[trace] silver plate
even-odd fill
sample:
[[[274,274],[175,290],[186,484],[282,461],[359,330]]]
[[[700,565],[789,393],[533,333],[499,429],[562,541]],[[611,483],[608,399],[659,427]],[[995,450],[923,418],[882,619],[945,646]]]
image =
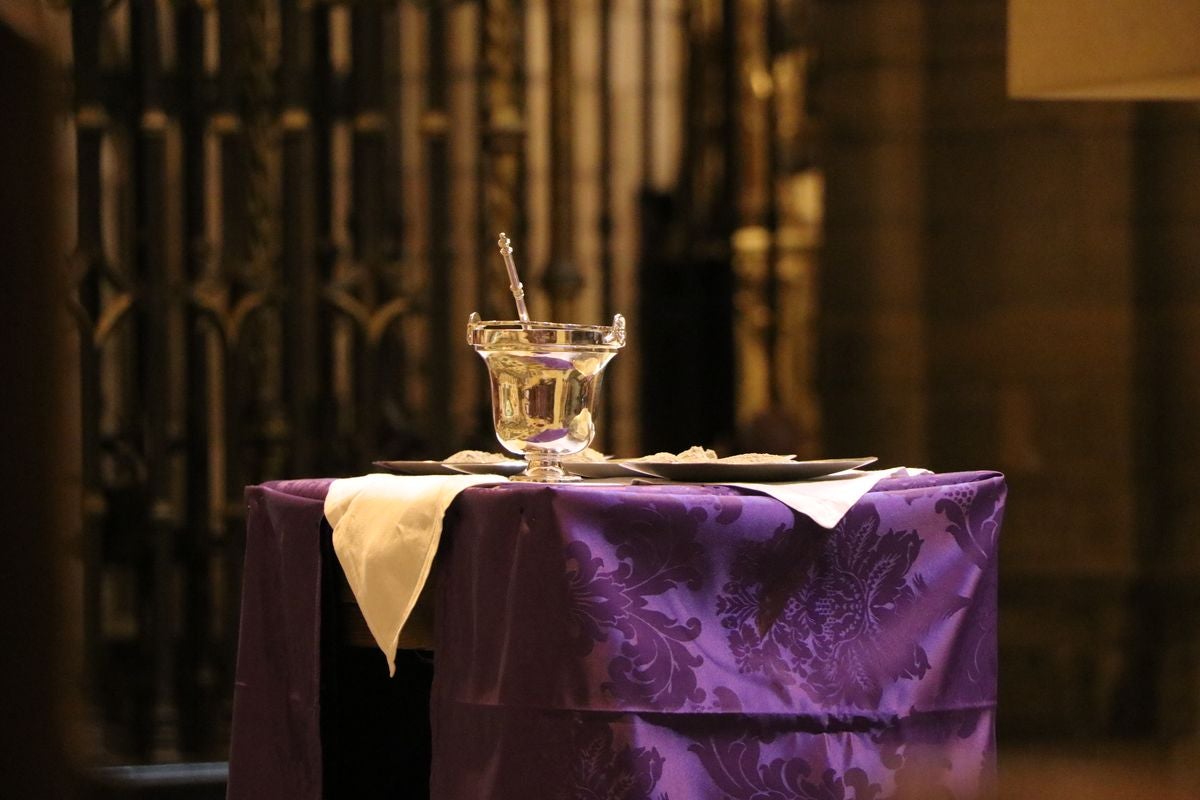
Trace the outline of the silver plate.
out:
[[[791,482],[827,476],[846,470],[859,468],[874,463],[878,457],[858,457],[858,458],[756,463],[725,463],[718,461],[676,462],[623,462],[631,469],[652,476],[680,482],[709,483],[746,483]]]
[[[524,471],[527,465],[525,461],[511,460],[502,462],[478,463],[456,462],[452,464],[446,464],[452,469],[461,473],[480,474],[493,474],[507,476],[517,475]]]
[[[462,474],[460,470],[439,461],[422,460],[420,461],[374,461],[373,465],[382,469],[402,475],[445,475]]]
[[[632,468],[622,461],[609,460],[605,461],[572,462],[566,461],[562,462],[562,466],[567,472],[589,479],[604,479],[622,477],[638,477],[644,474]]]

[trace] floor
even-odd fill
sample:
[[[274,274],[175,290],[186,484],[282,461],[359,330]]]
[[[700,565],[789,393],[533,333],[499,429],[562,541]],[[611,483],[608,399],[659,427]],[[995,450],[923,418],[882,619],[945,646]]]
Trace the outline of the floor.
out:
[[[1050,799],[1071,800],[1195,800],[1200,794],[1200,738],[1183,744],[1167,745],[1141,744],[1110,744],[1074,747],[1057,744],[1043,746],[1027,744],[1000,748],[1000,800]]]

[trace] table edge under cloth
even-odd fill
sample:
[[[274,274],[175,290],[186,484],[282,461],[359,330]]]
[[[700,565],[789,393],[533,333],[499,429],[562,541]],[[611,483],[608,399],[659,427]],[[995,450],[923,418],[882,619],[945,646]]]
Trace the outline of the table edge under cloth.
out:
[[[295,800],[316,800],[323,796],[323,744],[321,740],[322,650],[335,646],[327,633],[339,599],[333,587],[340,577],[323,514],[323,502],[332,478],[275,481],[247,487],[248,529],[232,723],[228,798],[232,799],[280,797]],[[867,495],[994,479],[1005,480],[1000,472],[975,471],[883,479]],[[556,487],[550,491],[577,491],[589,484]],[[308,601],[283,602],[284,596],[304,597],[307,591]],[[680,484],[679,492],[687,493],[701,487]],[[462,494],[496,490],[475,486]]]

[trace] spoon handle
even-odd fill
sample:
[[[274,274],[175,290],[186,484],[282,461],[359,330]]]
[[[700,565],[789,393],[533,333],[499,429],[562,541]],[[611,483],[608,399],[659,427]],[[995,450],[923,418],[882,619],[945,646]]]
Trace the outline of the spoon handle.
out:
[[[523,322],[529,322],[529,318],[525,303],[523,286],[518,277],[514,261],[512,256],[513,250],[510,238],[502,231],[498,238],[498,247],[505,264],[509,278],[511,291],[515,300],[519,319]]]

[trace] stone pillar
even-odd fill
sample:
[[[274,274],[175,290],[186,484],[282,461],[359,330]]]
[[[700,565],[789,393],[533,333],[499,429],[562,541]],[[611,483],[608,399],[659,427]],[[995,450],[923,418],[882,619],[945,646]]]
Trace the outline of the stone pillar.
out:
[[[826,131],[821,161],[826,172],[826,248],[822,255],[819,388],[823,401],[824,439],[832,454],[873,454],[890,464],[921,464],[927,461],[927,334],[923,320],[926,206],[926,176],[923,150],[926,94],[926,3],[915,0],[824,2],[818,5],[816,39],[821,45],[817,108]]]

